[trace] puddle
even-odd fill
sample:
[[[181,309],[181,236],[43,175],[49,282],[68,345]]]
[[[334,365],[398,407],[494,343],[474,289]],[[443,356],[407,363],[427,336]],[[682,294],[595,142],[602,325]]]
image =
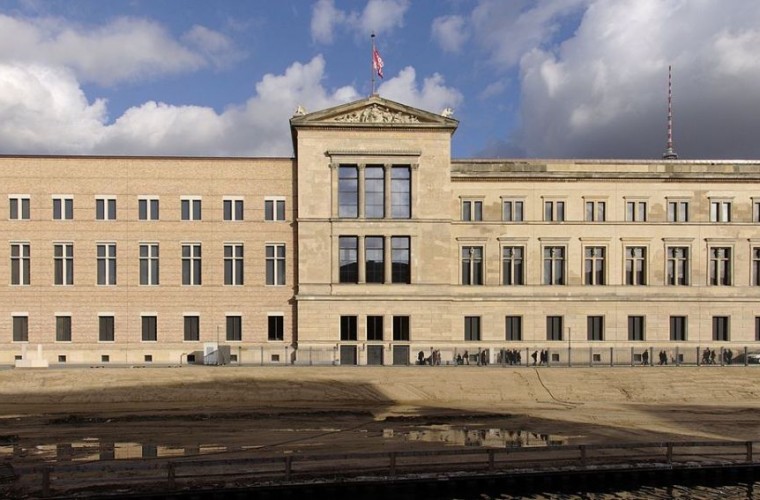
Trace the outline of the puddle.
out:
[[[407,431],[394,431],[394,429],[383,429],[383,438],[398,438],[409,441],[417,441],[438,443],[455,446],[484,447],[498,448],[513,447],[543,447],[568,444],[568,438],[564,436],[537,433],[520,430],[515,431],[497,428],[476,429],[446,425],[435,425]]]

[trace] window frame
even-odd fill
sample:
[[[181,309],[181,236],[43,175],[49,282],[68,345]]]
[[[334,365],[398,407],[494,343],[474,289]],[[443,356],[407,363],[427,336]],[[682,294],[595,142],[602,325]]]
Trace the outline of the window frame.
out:
[[[225,342],[242,342],[243,336],[242,314],[236,313],[225,313]]]
[[[22,221],[23,220],[31,220],[31,194],[9,194],[8,197],[9,209],[8,216],[8,220]]]
[[[202,221],[202,197],[198,196],[180,196],[180,221]]]
[[[606,246],[589,244],[583,246],[584,262],[583,266],[584,278],[584,285],[589,286],[603,286],[607,284],[607,259],[608,251]],[[601,256],[596,254],[601,250]]]
[[[380,342],[384,341],[384,316],[380,315],[366,315],[366,340],[369,342]]]
[[[117,244],[114,242],[98,242],[96,245],[96,286],[117,286]],[[101,256],[101,249],[105,250]]]
[[[560,315],[546,315],[546,341],[555,341],[559,342],[563,341],[564,337],[564,316]]]
[[[731,317],[726,315],[720,315],[716,316],[712,316],[711,322],[712,324],[712,341],[717,342],[730,342],[731,338],[730,330],[731,322]]]
[[[524,222],[525,218],[525,198],[506,197],[502,197],[502,222]]]
[[[669,318],[669,335],[670,341],[677,342],[684,342],[688,341],[688,316],[682,315],[671,315]]]
[[[646,316],[642,315],[627,315],[627,323],[628,341],[633,342],[646,341]]]
[[[691,282],[691,247],[688,245],[681,245],[674,244],[666,246],[665,257],[665,273],[664,277],[666,286],[690,286]],[[681,257],[671,253],[680,250],[685,250],[685,256]],[[678,272],[679,268],[679,263],[682,263],[683,269],[683,275]],[[674,272],[670,273],[671,264]]]
[[[267,196],[264,200],[264,220],[270,222],[282,222],[287,220],[286,212],[286,201],[285,197]]]
[[[623,283],[627,286],[645,286],[649,283],[648,268],[648,246],[636,244],[625,244],[623,251],[624,258],[623,269]],[[636,250],[641,250],[641,255],[637,256],[635,253]]]
[[[467,286],[481,286],[485,285],[485,245],[460,245],[460,284]],[[479,257],[474,256],[479,252]]]
[[[51,195],[52,207],[52,220],[73,220],[74,216],[74,206],[73,208],[74,199],[73,195]],[[59,214],[55,214],[57,210]],[[58,206],[56,210],[56,205]]]
[[[53,242],[54,271],[53,275],[54,281],[54,286],[74,286],[74,246],[73,242]],[[59,246],[61,250],[61,255],[56,255]]]
[[[29,343],[29,317],[28,313],[12,313],[11,316],[12,317],[11,334],[12,343]]]
[[[481,316],[477,315],[472,316],[464,316],[464,329],[463,333],[465,342],[478,342],[482,340],[482,331]]]
[[[284,341],[284,315],[281,313],[267,313],[267,340],[270,342],[280,342]]]
[[[245,210],[245,202],[244,197],[238,196],[224,196],[222,202],[222,219],[226,222],[241,222],[245,220],[244,216]]]
[[[244,275],[244,243],[228,242],[223,244],[223,277],[225,286],[242,286],[245,284]]]
[[[117,220],[117,196],[113,195],[99,195],[95,197],[95,220],[102,221],[113,221]]]
[[[115,315],[112,313],[98,313],[98,343],[115,343]]]
[[[479,222],[483,221],[483,209],[484,207],[482,198],[468,197],[462,197],[460,203],[461,208],[460,213],[461,217],[460,221],[471,222]]]
[[[707,274],[707,284],[710,286],[732,286],[734,282],[733,275],[734,263],[733,265],[734,251],[733,246],[713,245],[709,245],[707,259],[708,263]],[[726,252],[726,255],[717,255],[716,252]]]
[[[563,286],[567,284],[567,254],[568,246],[564,245],[547,244],[542,246],[542,284],[549,286]],[[562,275],[557,278],[557,263],[561,263],[560,271]],[[561,251],[561,255],[557,258],[553,255],[557,250]],[[547,269],[547,260],[550,265]],[[547,257],[547,251],[551,253]],[[548,269],[552,272],[547,273]]]
[[[685,223],[690,222],[690,198],[666,198],[666,221],[674,223]]]
[[[56,332],[55,343],[68,343],[72,342],[72,315],[69,313],[55,313]]]
[[[526,284],[525,275],[526,271],[525,258],[525,245],[509,244],[501,244],[501,284],[504,286],[522,286]],[[507,257],[507,252],[511,253]]]
[[[286,286],[286,265],[287,251],[285,243],[266,243],[265,246],[265,286]],[[270,257],[270,248],[272,251]]]
[[[393,331],[392,334],[393,342],[409,342],[411,338],[411,316],[407,315],[394,315],[392,321],[392,327]]]
[[[709,200],[709,221],[713,223],[728,223],[732,222],[732,210],[733,200],[729,198],[719,197],[711,197]]]
[[[160,244],[157,242],[140,242],[138,245],[138,260],[139,286],[158,286],[160,283]],[[143,249],[147,251],[143,256]]]
[[[354,315],[341,315],[339,322],[339,337],[341,342],[356,342],[358,339],[358,316]]]
[[[523,339],[523,316],[519,315],[505,315],[505,340],[509,342],[521,342]]]
[[[196,313],[183,313],[183,342],[199,342],[201,330],[200,325],[200,315]],[[194,334],[196,338],[188,338]]]
[[[199,242],[183,242],[181,245],[181,269],[182,273],[181,280],[183,286],[201,286],[203,274],[202,271],[202,244]]]
[[[354,235],[342,235],[338,237],[338,282],[355,284],[359,282],[359,237]],[[353,243],[353,245],[348,244]]]
[[[543,198],[543,216],[542,220],[545,222],[565,222],[567,214],[567,206],[566,199],[562,198]]]
[[[385,273],[385,255],[386,245],[384,236],[368,235],[363,237],[364,243],[364,256],[365,278],[365,283],[380,284],[385,283],[386,278]],[[375,246],[370,247],[371,244]],[[379,242],[379,248],[377,245]],[[371,261],[371,255],[373,256]]]
[[[587,340],[590,342],[603,342],[605,339],[605,317],[602,315],[587,315]]]
[[[607,218],[607,199],[584,198],[584,222],[606,222]]]
[[[29,286],[31,283],[31,242],[11,241],[9,254],[10,260],[9,277],[11,286]],[[18,255],[13,255],[15,251]]]
[[[141,313],[141,342],[158,342],[158,336],[157,313]],[[148,327],[146,331],[146,326]]]
[[[138,196],[138,220],[143,221],[156,221],[160,220],[160,198],[157,196]]]
[[[649,204],[647,199],[625,198],[625,222],[637,222],[639,223],[648,221],[648,210]]]

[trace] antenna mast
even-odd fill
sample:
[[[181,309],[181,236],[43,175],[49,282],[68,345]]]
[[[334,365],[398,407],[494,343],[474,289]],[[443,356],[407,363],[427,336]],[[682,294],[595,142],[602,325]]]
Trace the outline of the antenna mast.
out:
[[[663,159],[670,160],[678,159],[678,155],[673,148],[672,123],[672,74],[671,70],[672,68],[669,64],[668,73],[668,105],[667,128],[667,143],[666,150],[663,154]]]

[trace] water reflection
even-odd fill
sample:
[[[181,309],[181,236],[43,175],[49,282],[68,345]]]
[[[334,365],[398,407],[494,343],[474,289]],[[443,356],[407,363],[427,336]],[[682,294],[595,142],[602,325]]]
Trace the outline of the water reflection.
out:
[[[441,443],[447,445],[460,446],[500,448],[509,447],[541,447],[567,444],[568,438],[562,436],[530,432],[519,430],[515,431],[497,428],[481,429],[472,429],[465,427],[459,427],[447,425],[437,425],[404,432],[399,432],[392,429],[384,429],[383,437],[387,438],[400,437],[409,441],[417,441]]]
[[[604,491],[548,492],[514,495],[514,493],[502,493],[494,495],[483,493],[470,497],[455,497],[451,500],[516,500],[520,499],[531,500],[635,500],[653,499],[716,500],[729,499],[733,500],[744,499],[760,500],[760,483],[739,483],[726,485],[690,485],[644,486],[628,489],[619,488]]]

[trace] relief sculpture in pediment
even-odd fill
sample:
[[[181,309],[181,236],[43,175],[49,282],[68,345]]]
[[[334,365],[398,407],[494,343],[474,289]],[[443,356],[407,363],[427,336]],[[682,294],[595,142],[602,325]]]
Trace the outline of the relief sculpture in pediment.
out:
[[[419,123],[418,117],[400,112],[394,112],[386,108],[373,104],[372,106],[350,113],[332,119],[337,122],[360,123]]]

